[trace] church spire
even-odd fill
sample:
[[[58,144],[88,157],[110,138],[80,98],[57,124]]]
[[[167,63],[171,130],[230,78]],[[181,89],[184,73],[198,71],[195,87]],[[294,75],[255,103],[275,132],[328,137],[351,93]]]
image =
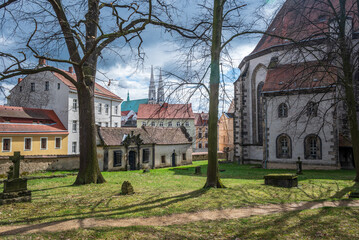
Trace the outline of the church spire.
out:
[[[157,103],[162,104],[164,103],[164,89],[162,77],[162,72],[160,67],[160,73],[159,77],[158,90]]]
[[[129,90],[127,96],[127,101],[130,101],[129,92]]]
[[[151,64],[151,74],[149,90],[148,103],[151,104],[155,104],[156,102],[156,88],[154,78],[153,70],[153,66]]]

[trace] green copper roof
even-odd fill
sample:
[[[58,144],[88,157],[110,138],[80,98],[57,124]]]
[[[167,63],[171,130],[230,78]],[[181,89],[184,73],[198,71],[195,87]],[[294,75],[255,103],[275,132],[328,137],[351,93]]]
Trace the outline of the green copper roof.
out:
[[[148,103],[148,99],[140,99],[136,100],[124,101],[121,106],[121,111],[128,111],[132,110],[137,113],[138,111],[139,105],[142,104],[146,104]]]

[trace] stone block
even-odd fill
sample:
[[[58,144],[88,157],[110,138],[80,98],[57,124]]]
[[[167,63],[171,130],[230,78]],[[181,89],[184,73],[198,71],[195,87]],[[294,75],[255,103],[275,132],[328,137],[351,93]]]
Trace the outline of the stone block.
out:
[[[23,179],[19,178],[18,179],[6,180],[4,182],[4,193],[16,192],[23,191],[27,190],[27,179]]]
[[[265,185],[270,185],[280,187],[287,187],[285,188],[297,187],[298,185],[298,178],[296,174],[271,174],[264,176],[265,181]]]
[[[22,202],[31,202],[31,191],[27,190],[23,191],[15,192],[4,193],[0,193],[0,205],[15,203]]]

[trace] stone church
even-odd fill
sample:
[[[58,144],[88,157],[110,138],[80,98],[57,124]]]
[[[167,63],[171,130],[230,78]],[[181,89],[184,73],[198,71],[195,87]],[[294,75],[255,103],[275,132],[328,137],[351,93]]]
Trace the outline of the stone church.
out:
[[[325,35],[330,29],[332,22],[333,16],[329,7],[314,0],[287,0],[272,21],[267,30],[251,54],[245,57],[240,64],[241,75],[234,84],[235,94],[234,130],[235,160],[241,163],[256,163],[269,168],[295,168],[298,157],[302,160],[304,168],[323,169],[353,168],[352,148],[344,104],[338,101],[338,97],[341,93],[336,74],[328,68],[324,67],[321,58],[314,53],[303,53],[295,43],[305,42],[306,46],[320,47],[328,52],[331,51],[326,43]],[[355,13],[356,6],[354,0],[347,0],[347,8],[346,33],[351,42],[358,42],[358,19]],[[320,35],[317,26],[328,27]],[[339,0],[332,0],[335,10],[339,5]]]

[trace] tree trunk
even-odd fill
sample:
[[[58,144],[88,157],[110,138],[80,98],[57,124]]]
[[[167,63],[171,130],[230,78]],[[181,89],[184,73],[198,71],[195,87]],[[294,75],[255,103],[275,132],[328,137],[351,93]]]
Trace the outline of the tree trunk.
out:
[[[213,17],[212,41],[211,54],[211,62],[210,85],[210,95],[209,118],[208,143],[208,157],[207,180],[204,188],[224,188],[224,186],[221,182],[219,175],[218,166],[217,145],[218,131],[217,127],[218,117],[219,90],[220,74],[220,67],[219,67],[221,47],[222,24],[223,10],[223,0],[214,0]]]
[[[77,185],[95,183],[104,183],[105,181],[100,171],[98,162],[97,157],[96,134],[95,118],[94,99],[94,81],[93,84],[87,87],[85,84],[78,84],[78,90],[79,112],[80,140],[80,166],[78,175],[76,180],[74,184]],[[88,80],[86,78],[84,82],[91,82],[92,79]]]

